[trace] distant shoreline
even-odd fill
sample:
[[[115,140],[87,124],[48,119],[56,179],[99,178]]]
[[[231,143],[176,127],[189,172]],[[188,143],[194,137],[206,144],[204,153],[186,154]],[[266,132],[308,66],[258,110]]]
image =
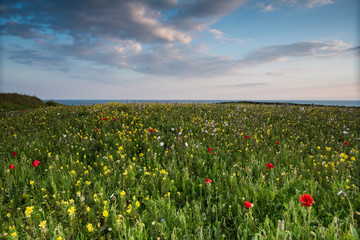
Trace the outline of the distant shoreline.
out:
[[[139,100],[128,100],[110,99],[106,100],[92,99],[74,100],[64,99],[51,99],[54,101],[61,104],[68,105],[84,105],[105,104],[110,102],[127,103],[204,103],[225,104],[229,103],[242,104],[240,103],[251,104],[286,105],[292,105],[315,106],[327,106],[350,107],[360,107],[360,101],[354,100],[238,100],[240,101],[234,100]],[[45,99],[42,101],[50,101],[50,99]]]

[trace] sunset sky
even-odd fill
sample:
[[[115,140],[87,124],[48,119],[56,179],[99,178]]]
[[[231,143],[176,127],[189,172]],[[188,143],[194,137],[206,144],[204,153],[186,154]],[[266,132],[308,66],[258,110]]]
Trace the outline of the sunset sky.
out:
[[[359,29],[359,0],[276,0],[270,1],[220,0],[142,0],[138,1],[114,0],[3,0],[0,6],[0,91],[22,93],[36,96],[43,99],[161,99],[224,100],[360,100],[359,65],[360,48]]]

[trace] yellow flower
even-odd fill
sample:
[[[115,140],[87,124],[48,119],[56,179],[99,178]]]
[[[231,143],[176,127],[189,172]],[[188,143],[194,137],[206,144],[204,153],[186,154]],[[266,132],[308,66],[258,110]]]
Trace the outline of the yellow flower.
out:
[[[42,220],[38,226],[43,229],[47,228],[46,227],[47,222],[45,219],[43,222]]]
[[[89,222],[86,226],[89,232],[92,232],[94,229],[92,224],[90,223]]]
[[[123,191],[119,194],[122,196],[123,196],[127,193],[124,191]]]
[[[140,205],[139,201],[137,201],[136,204],[137,207],[141,206]]]
[[[62,240],[63,239],[60,235],[56,240]]]
[[[107,210],[105,210],[103,211],[103,215],[106,219],[108,216],[109,215]]]
[[[86,210],[88,213],[90,211],[90,207],[87,207]]]
[[[13,234],[12,232],[10,236],[12,237],[16,237],[17,236],[17,232],[13,232]]]
[[[68,209],[69,216],[72,217],[75,215],[76,208],[73,206],[72,207]]]
[[[32,206],[30,207],[26,207],[25,214],[28,219],[30,217],[32,212],[33,212],[33,208],[35,207]]]
[[[34,184],[34,181],[30,181],[30,185]]]
[[[327,151],[331,151],[331,147],[325,147]]]
[[[76,174],[76,173],[73,169],[71,172],[72,174]]]

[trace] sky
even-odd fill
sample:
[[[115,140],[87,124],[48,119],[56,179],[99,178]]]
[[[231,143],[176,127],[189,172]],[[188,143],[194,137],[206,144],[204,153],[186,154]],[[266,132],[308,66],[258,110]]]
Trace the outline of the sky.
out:
[[[359,0],[174,0],[7,0],[0,2],[0,92],[14,92],[36,96],[42,99],[126,99],[213,100],[360,100],[360,37]]]

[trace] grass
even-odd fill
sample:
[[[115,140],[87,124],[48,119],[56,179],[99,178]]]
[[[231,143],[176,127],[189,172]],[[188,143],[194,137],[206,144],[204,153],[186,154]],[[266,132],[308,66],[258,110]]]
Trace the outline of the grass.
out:
[[[14,93],[0,93],[0,113],[4,113],[5,112],[23,110],[23,111],[28,110],[37,109],[35,108],[50,106],[58,106],[62,104],[60,104],[53,101],[49,101],[44,103],[42,100],[34,96],[30,96],[22,94]]]
[[[360,214],[359,178],[360,174],[359,154],[360,108],[307,106],[232,104],[111,104],[104,105],[40,108],[30,112],[19,112],[1,117],[0,148],[1,159],[0,186],[2,193],[0,197],[0,233],[3,238],[28,239],[263,239],[358,239]],[[303,207],[299,200],[303,194],[310,194],[315,203],[310,207]],[[245,208],[245,201],[254,204],[249,208]]]

